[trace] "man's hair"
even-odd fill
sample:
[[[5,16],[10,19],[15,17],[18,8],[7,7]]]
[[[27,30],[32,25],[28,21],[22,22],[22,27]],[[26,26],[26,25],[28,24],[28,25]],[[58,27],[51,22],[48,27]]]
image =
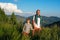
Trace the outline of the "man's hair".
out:
[[[36,12],[36,13],[41,10],[37,9]]]

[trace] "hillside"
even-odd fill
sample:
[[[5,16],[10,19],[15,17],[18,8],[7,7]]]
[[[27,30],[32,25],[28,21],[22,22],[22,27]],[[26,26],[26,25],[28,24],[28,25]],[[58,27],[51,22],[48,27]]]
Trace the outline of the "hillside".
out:
[[[46,26],[54,23],[60,21],[60,18],[58,17],[51,16],[51,17],[42,16],[42,18],[44,22],[42,23],[44,27],[45,26]],[[27,18],[22,16],[16,15],[16,17],[18,21],[18,22],[22,20],[24,22],[26,19]],[[30,16],[31,21],[33,17],[34,16]],[[7,16],[10,17],[10,15]]]
[[[26,18],[22,16],[16,15],[17,20],[18,22],[21,21],[25,21],[26,19]],[[7,15],[9,17],[12,15]]]
[[[51,16],[51,17],[42,16],[43,21],[42,24],[44,26],[54,23],[60,21],[60,18],[58,17]],[[33,17],[34,16],[30,16],[31,21]]]

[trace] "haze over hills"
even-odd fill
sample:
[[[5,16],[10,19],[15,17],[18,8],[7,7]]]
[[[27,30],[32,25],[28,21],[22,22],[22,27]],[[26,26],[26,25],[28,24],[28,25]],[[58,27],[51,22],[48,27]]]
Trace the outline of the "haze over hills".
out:
[[[43,21],[42,24],[43,26],[47,25],[60,21],[60,18],[58,17],[53,16],[49,17],[46,16],[42,16]],[[32,19],[33,16],[29,17]]]
[[[55,22],[56,22],[60,21],[60,18],[58,17],[52,16],[50,17],[42,16],[42,18],[44,22],[43,23],[42,22],[43,26],[51,24]],[[19,23],[20,19],[21,20],[24,22],[25,21],[27,17],[19,16],[21,15],[16,15],[16,17]],[[33,16],[29,16],[32,21]],[[9,14],[8,16],[10,16]]]
[[[26,17],[21,16],[17,15],[16,16],[18,22],[21,21],[25,21]],[[7,15],[9,17],[12,15]]]
[[[60,21],[60,18],[58,17],[51,16],[51,17],[42,16],[42,17],[45,22],[43,22],[43,25],[47,25]]]

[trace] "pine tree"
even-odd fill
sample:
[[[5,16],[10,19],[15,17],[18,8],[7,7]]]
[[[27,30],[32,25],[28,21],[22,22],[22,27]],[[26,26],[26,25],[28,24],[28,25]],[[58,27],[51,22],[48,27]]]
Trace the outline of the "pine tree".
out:
[[[8,21],[8,17],[6,15],[4,11],[5,10],[0,8],[0,22],[7,22]]]
[[[17,24],[17,20],[15,15],[14,12],[13,12],[10,18],[10,22],[14,25],[15,24]]]

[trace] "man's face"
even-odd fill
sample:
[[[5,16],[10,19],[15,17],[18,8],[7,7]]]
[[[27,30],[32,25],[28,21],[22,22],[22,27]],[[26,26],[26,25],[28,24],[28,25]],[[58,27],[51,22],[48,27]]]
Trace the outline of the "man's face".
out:
[[[40,11],[37,11],[37,15],[40,15]]]

